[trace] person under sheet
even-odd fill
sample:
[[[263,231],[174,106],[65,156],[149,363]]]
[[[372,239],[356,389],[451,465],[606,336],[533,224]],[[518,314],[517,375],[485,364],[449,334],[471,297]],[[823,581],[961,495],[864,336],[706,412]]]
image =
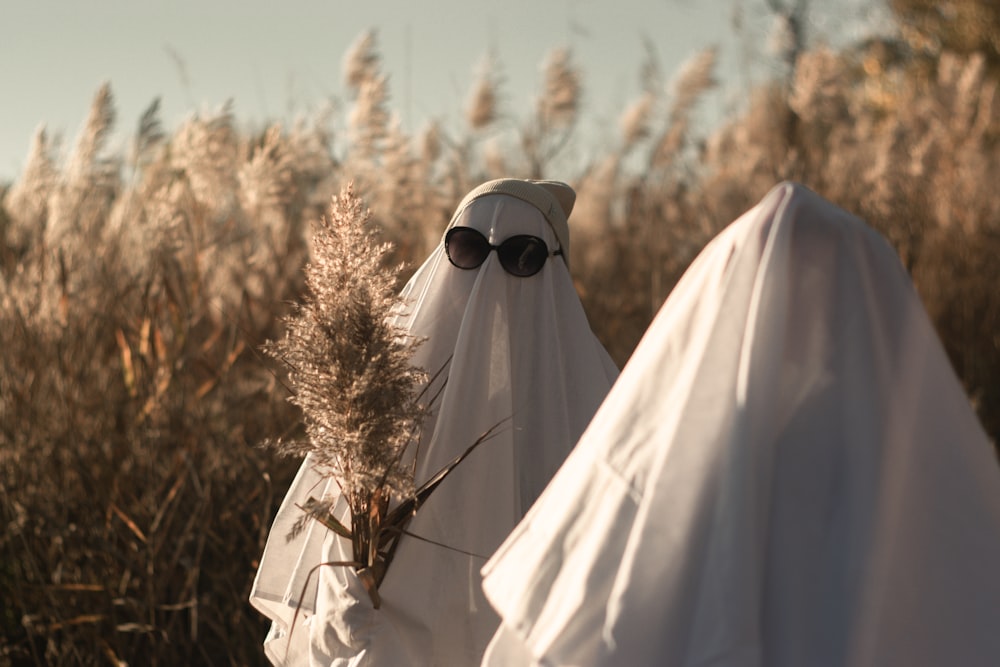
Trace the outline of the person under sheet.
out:
[[[483,665],[654,665],[666,667],[1000,666],[1000,466],[897,254],[872,228],[799,184],[783,183],[716,237],[690,266],[657,315],[576,448],[522,522],[484,567],[484,590],[503,620],[484,658]]]
[[[492,427],[497,430],[447,477],[409,524],[408,530],[427,541],[404,536],[380,589],[381,607],[376,610],[351,568],[322,566],[310,578],[309,571],[322,562],[350,560],[350,545],[314,522],[298,539],[285,542],[291,526],[301,513],[294,505],[335,490],[335,482],[321,479],[306,458],[274,521],[251,595],[251,602],[274,621],[264,647],[272,662],[279,665],[456,666],[477,664],[500,621],[482,595],[480,568],[529,508],[570,451],[618,375],[618,369],[591,330],[568,270],[569,237],[567,219],[576,195],[568,185],[557,182],[498,179],[475,188],[462,200],[441,242],[402,290],[407,304],[397,322],[411,335],[425,339],[412,360],[432,375],[445,368],[427,395],[438,395],[432,416],[426,421],[419,440],[416,484],[431,477]]]

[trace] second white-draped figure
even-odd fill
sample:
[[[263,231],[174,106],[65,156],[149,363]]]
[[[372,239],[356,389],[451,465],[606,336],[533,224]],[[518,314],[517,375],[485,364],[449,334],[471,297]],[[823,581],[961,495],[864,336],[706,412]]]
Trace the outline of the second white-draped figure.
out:
[[[310,570],[322,562],[350,560],[350,545],[316,523],[290,543],[285,538],[301,511],[294,505],[336,489],[304,462],[274,522],[251,596],[252,603],[274,621],[264,648],[277,665],[383,667],[477,665],[499,621],[481,591],[481,567],[530,507],[577,441],[616,378],[617,368],[592,332],[568,272],[569,216],[576,195],[569,186],[558,182],[499,179],[474,188],[461,202],[441,242],[404,288],[405,311],[396,321],[411,335],[425,339],[413,360],[431,374],[445,368],[429,393],[439,397],[418,441],[415,482],[419,485],[495,426],[494,436],[484,442],[448,476],[410,522],[408,530],[422,539],[404,536],[380,589],[381,607],[376,609],[350,567],[320,567],[301,596]]]
[[[485,567],[484,587],[503,622],[483,663],[491,667],[531,665],[702,667],[987,667],[1000,665],[1000,466],[897,254],[871,227],[798,184],[784,183],[716,237],[689,268],[658,314],[575,450],[523,521]]]

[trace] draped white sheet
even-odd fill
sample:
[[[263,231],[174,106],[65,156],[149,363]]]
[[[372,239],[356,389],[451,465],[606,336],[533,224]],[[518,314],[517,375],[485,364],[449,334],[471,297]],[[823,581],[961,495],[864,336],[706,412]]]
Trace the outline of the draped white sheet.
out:
[[[275,519],[250,601],[275,621],[265,645],[272,662],[285,665],[454,666],[478,664],[499,620],[482,594],[480,568],[529,508],[575,444],[617,376],[617,368],[592,332],[564,261],[552,256],[538,274],[527,278],[512,277],[501,268],[495,252],[476,270],[459,270],[450,264],[441,244],[403,288],[409,304],[398,322],[414,336],[427,337],[413,360],[432,374],[451,360],[435,417],[424,426],[415,478],[419,485],[493,426],[501,424],[496,436],[483,444],[446,479],[408,526],[418,535],[479,556],[473,556],[404,537],[380,590],[383,606],[375,611],[352,570],[341,567],[320,567],[305,597],[299,596],[311,568],[324,561],[349,560],[349,545],[315,524],[298,539],[286,544],[285,535],[299,513],[294,504],[336,488],[320,478],[305,461]],[[539,236],[553,249],[559,247],[554,232],[538,209],[523,200],[502,194],[491,194],[472,200],[451,223],[478,228],[494,245],[517,233]],[[301,612],[292,632],[295,607],[301,601]]]
[[[482,664],[728,667],[1000,666],[1000,466],[896,253],[873,229],[798,184],[783,183],[713,240],[687,271],[661,310],[576,448],[530,512],[484,568],[484,589],[503,620]]]

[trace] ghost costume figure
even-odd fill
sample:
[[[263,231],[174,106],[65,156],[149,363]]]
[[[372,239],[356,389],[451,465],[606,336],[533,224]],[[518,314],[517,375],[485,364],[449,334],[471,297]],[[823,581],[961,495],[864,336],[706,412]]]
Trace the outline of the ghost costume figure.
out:
[[[299,538],[286,543],[286,535],[301,512],[295,504],[336,490],[335,481],[321,479],[306,458],[275,519],[250,598],[253,604],[274,621],[264,647],[274,665],[454,666],[477,665],[499,621],[481,591],[481,567],[526,512],[571,450],[616,378],[617,368],[591,331],[566,265],[569,238],[567,220],[576,195],[568,185],[556,182],[501,179],[480,185],[462,200],[448,228],[471,227],[495,247],[512,237],[528,235],[544,241],[545,250],[534,244],[539,271],[525,278],[507,271],[524,272],[526,257],[510,255],[511,245],[489,250],[480,266],[464,269],[451,264],[443,240],[404,288],[406,307],[396,322],[414,336],[425,338],[413,361],[432,374],[445,369],[427,395],[439,394],[433,416],[425,423],[416,452],[416,484],[424,482],[491,428],[500,427],[446,478],[409,524],[409,531],[437,544],[404,536],[380,589],[381,607],[376,610],[351,568],[316,565],[350,558],[350,545],[314,522]],[[469,263],[451,242],[453,260]]]
[[[488,648],[485,665],[643,665],[699,667],[1000,666],[1000,467],[903,267],[891,247],[873,229],[800,185],[783,183],[714,239],[693,263],[660,311],[577,447],[523,521],[484,568],[484,588],[504,624]]]

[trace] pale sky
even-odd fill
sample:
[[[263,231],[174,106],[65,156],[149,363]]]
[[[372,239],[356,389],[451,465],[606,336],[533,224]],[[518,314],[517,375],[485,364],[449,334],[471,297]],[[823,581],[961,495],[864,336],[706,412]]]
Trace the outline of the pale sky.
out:
[[[499,64],[506,110],[516,115],[527,114],[541,83],[540,69],[546,54],[556,47],[570,46],[581,70],[585,92],[583,114],[593,125],[611,122],[639,92],[639,69],[644,57],[643,38],[651,40],[665,74],[670,76],[684,60],[712,44],[720,47],[720,73],[727,87],[713,97],[704,113],[720,117],[732,100],[749,49],[762,52],[769,21],[758,0],[354,0],[0,0],[0,182],[12,179],[22,168],[34,130],[42,124],[69,149],[101,82],[110,81],[118,114],[116,128],[122,137],[133,132],[142,111],[157,97],[161,98],[161,119],[168,130],[192,112],[216,109],[231,98],[237,121],[255,127],[315,111],[325,99],[345,100],[340,70],[345,52],[367,28],[375,28],[384,69],[390,76],[391,108],[401,115],[404,129],[415,133],[430,116],[457,125],[480,63],[492,49]],[[732,20],[735,4],[742,3],[746,29],[737,34]],[[845,6],[860,6],[863,0],[836,0]],[[815,30],[821,33],[827,25],[820,17]]]

